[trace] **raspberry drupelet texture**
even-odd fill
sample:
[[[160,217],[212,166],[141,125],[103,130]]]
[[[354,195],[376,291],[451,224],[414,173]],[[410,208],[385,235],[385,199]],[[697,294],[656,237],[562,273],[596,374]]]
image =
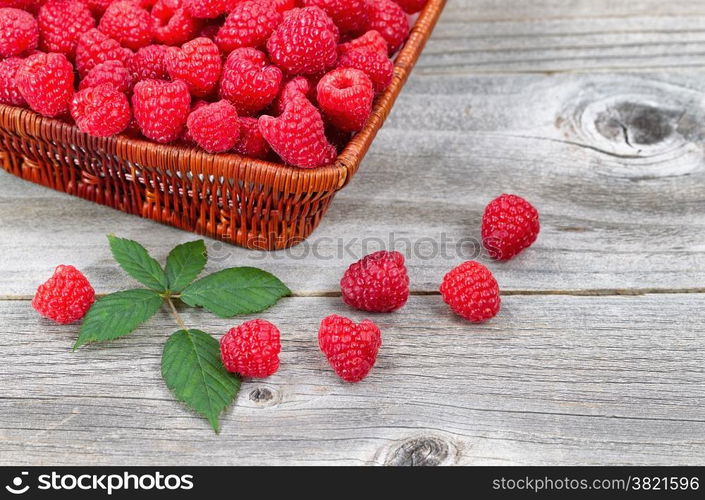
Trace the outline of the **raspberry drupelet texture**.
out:
[[[195,18],[210,19],[216,18],[230,11],[237,4],[239,0],[184,0],[184,7],[189,14]]]
[[[408,14],[414,14],[422,10],[425,6],[428,0],[394,0],[394,2],[401,6],[404,11]]]
[[[216,41],[221,50],[227,53],[241,47],[260,47],[264,45],[274,30],[282,21],[282,14],[274,8],[271,4],[252,0],[239,3],[228,15],[223,25],[216,36]]]
[[[129,102],[125,94],[115,88],[114,84],[104,83],[97,86],[83,89],[74,95],[71,106],[71,114],[80,130],[93,136],[100,137],[109,137],[123,132],[128,126],[132,118]]]
[[[387,55],[379,52],[366,49],[353,49],[347,51],[340,56],[338,63],[338,68],[353,68],[364,72],[371,80],[377,93],[381,93],[391,84],[394,74],[394,65]]]
[[[352,50],[360,49],[361,50],[369,50],[387,56],[389,52],[389,47],[384,37],[378,32],[374,30],[370,30],[359,37],[352,40],[346,43],[339,45],[338,50],[340,55],[344,54]]]
[[[168,46],[159,44],[153,44],[138,50],[132,57],[130,61],[130,69],[136,81],[147,79],[165,80],[169,78],[166,62],[166,57],[168,50]]]
[[[385,39],[389,46],[389,53],[392,54],[398,51],[407,39],[410,29],[407,15],[398,4],[391,0],[375,0],[372,2],[368,2],[368,19],[369,17],[368,29],[378,31]]]
[[[331,19],[319,7],[308,7],[290,10],[286,13],[284,21],[279,25],[267,42],[267,47],[272,61],[290,74],[295,75],[301,74],[308,75],[322,72],[335,66],[337,59],[337,49],[338,33]]]
[[[33,50],[37,47],[39,38],[39,31],[37,23],[33,16],[27,12],[14,8],[0,8],[0,57],[5,58],[18,56],[27,51]]]
[[[283,76],[280,69],[270,64],[265,54],[255,48],[239,48],[230,53],[223,68],[223,73],[220,85],[220,96],[231,102],[236,108],[239,114],[250,115],[267,107],[279,93]]]
[[[134,50],[148,45],[152,40],[152,19],[149,12],[141,7],[133,0],[120,0],[110,4],[101,18],[99,25],[99,30],[114,39],[120,42],[123,46]]]
[[[398,309],[405,305],[409,296],[409,280],[403,254],[397,252],[379,251],[365,257],[348,268],[340,282],[343,300],[347,304],[356,309],[373,312],[390,312]]]
[[[73,58],[80,35],[96,27],[95,20],[89,9],[85,4],[71,0],[51,0],[43,5],[39,10],[37,18],[40,34],[40,47],[42,51],[62,53]]]
[[[337,154],[335,147],[331,145],[325,135],[325,128],[323,120],[319,112],[305,96],[298,94],[292,97],[287,103],[283,113],[277,118],[265,115],[259,117],[259,126],[263,136],[275,152],[288,164],[303,168],[313,168],[332,163],[335,159]]]
[[[192,111],[187,120],[187,125],[189,136],[194,142],[209,153],[221,153],[233,149],[238,142],[240,133],[240,125],[236,108],[224,99],[215,103],[203,105]]]
[[[320,325],[318,337],[320,350],[324,353],[335,373],[343,380],[349,382],[358,382],[366,377],[376,362],[377,355],[382,343],[380,330],[372,321],[364,320],[358,324],[347,318],[336,315],[332,315],[323,319]]]
[[[255,0],[261,3],[265,3],[273,6],[278,12],[283,13],[290,10],[294,9],[297,5],[297,0]]]
[[[80,36],[78,42],[76,49],[76,67],[81,77],[84,77],[92,68],[101,63],[111,60],[117,60],[123,63],[128,68],[133,54],[129,49],[122,47],[118,41],[113,39],[96,29],[91,29]]]
[[[367,0],[303,0],[304,7],[319,7],[331,18],[342,33],[357,33],[365,29],[368,23],[368,15],[366,7]]]
[[[73,266],[60,265],[56,269],[52,277],[46,282],[39,286],[31,305],[42,316],[62,324],[69,324],[83,318],[93,303],[95,298],[94,290],[85,276]]]
[[[483,265],[474,261],[467,261],[447,273],[443,279],[440,290],[443,299],[456,314],[469,321],[479,323],[490,319],[498,313],[500,308],[500,296],[499,287],[491,272]]]
[[[373,83],[365,73],[359,70],[351,68],[340,68],[325,75],[319,82],[317,88],[317,102],[328,120],[335,126],[342,131],[354,132],[362,129],[370,115],[375,94]]]
[[[220,340],[221,358],[224,366],[229,372],[236,373],[244,377],[259,378],[265,378],[275,374],[279,367],[279,354],[281,350],[280,332],[276,326],[266,320],[256,319],[245,323],[228,331]]]
[[[47,117],[54,117],[67,111],[74,92],[74,74],[73,67],[63,54],[51,53],[37,53],[27,58],[17,72],[16,77],[17,86],[24,99],[33,110]]]
[[[273,104],[272,109],[275,115],[280,115],[284,110],[288,102],[296,95],[301,95],[308,97],[312,89],[310,83],[306,77],[297,76],[286,83],[281,92]]]
[[[214,91],[220,78],[222,65],[220,52],[216,44],[208,38],[201,37],[186,43],[180,48],[170,47],[166,56],[166,64],[168,72],[172,80],[180,79],[186,83],[192,95],[198,97],[206,97]]]
[[[86,0],[85,3],[93,13],[99,16],[102,15],[109,6],[115,0]]]
[[[94,87],[103,84],[111,84],[118,92],[126,93],[131,90],[132,84],[132,74],[119,60],[111,60],[97,65],[89,71],[79,84],[79,90]]]
[[[253,158],[262,159],[266,159],[270,151],[270,147],[262,135],[258,123],[258,119],[250,117],[239,117],[240,131],[240,136],[238,142],[234,147],[234,151],[239,154]]]
[[[182,0],[158,0],[151,9],[152,23],[152,30],[154,38],[163,44],[170,45],[180,45],[194,38],[200,30],[202,25],[202,21],[190,15],[184,7]]]
[[[157,80],[143,80],[135,85],[132,99],[133,113],[136,121],[143,135],[148,138],[160,143],[167,143],[179,138],[183,130],[190,112],[191,97],[185,82],[179,80],[172,82]]]
[[[18,69],[23,65],[23,60],[19,58],[14,57],[0,61],[0,103],[23,107],[27,105],[26,101],[22,96],[17,85],[16,76]]]
[[[485,209],[482,221],[482,236],[483,244],[492,258],[498,260],[509,260],[534,243],[540,231],[539,215],[537,210],[528,202],[519,196],[507,194],[503,194],[489,203]]]

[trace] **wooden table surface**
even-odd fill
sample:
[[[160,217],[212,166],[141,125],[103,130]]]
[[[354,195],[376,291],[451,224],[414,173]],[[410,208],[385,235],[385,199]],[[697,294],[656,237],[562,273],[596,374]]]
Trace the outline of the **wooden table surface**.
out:
[[[206,422],[175,402],[159,376],[159,360],[164,339],[177,328],[165,311],[124,340],[70,352],[77,328],[54,325],[37,317],[29,304],[35,288],[61,263],[74,264],[86,272],[100,294],[134,286],[111,260],[105,237],[110,232],[141,241],[161,260],[174,245],[195,236],[45,189],[0,172],[0,464],[108,464],[113,465],[280,464],[703,464],[705,453],[705,3],[688,0],[569,0],[451,0],[418,66],[353,183],[342,192],[310,241],[287,252],[255,253],[207,239],[211,270],[250,264],[275,272],[296,292],[262,316],[280,325],[284,337],[281,371],[265,381],[245,381],[235,405],[224,414],[221,435],[213,435]],[[413,295],[403,311],[374,317],[382,329],[384,344],[376,367],[364,382],[352,386],[337,380],[317,348],[316,329],[322,316],[335,312],[361,320],[365,315],[343,306],[337,283],[345,267],[362,255],[391,244],[407,253]],[[504,191],[522,194],[541,211],[542,231],[536,245],[509,263],[493,263],[476,251],[483,205]],[[489,263],[503,290],[503,308],[498,318],[478,327],[452,316],[435,290],[448,269],[473,257]],[[183,312],[186,323],[218,335],[242,320],[218,320],[206,312]]]

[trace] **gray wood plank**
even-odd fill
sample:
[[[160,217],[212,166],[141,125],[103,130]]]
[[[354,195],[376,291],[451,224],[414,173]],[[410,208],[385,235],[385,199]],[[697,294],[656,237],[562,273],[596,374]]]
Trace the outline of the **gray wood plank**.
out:
[[[204,422],[173,401],[159,377],[159,357],[164,340],[176,327],[164,312],[130,337],[104,346],[70,351],[77,327],[52,325],[33,314],[28,301],[0,301],[5,334],[0,336],[3,361],[0,367],[0,464],[147,465],[236,464],[370,464],[393,463],[493,464],[699,464],[705,457],[705,372],[701,355],[705,346],[705,317],[701,315],[705,294],[630,297],[506,296],[500,316],[483,326],[472,325],[452,317],[438,296],[416,296],[397,314],[374,316],[383,331],[383,345],[377,365],[366,380],[354,386],[340,382],[317,349],[316,332],[320,317],[336,311],[360,320],[364,315],[350,311],[336,298],[287,298],[264,316],[278,324],[283,333],[282,367],[276,375],[264,381],[246,381],[235,407],[225,414],[221,436],[215,436]],[[183,312],[186,323],[218,335],[240,320],[220,320],[201,312]]]

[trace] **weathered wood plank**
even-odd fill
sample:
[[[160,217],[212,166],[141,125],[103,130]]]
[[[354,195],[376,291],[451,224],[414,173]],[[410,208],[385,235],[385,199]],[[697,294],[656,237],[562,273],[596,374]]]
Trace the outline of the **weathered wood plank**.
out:
[[[498,464],[697,464],[705,459],[705,375],[701,354],[705,348],[705,316],[693,313],[705,306],[705,294],[630,297],[506,296],[500,316],[480,327],[453,318],[437,296],[412,297],[408,306],[398,313],[373,317],[383,329],[383,346],[377,366],[366,380],[354,386],[337,381],[317,348],[316,334],[318,319],[332,312],[345,312],[358,319],[364,316],[348,311],[337,298],[296,298],[284,300],[265,316],[279,325],[283,333],[282,368],[267,381],[246,381],[236,406],[225,414],[221,436],[214,436],[205,423],[174,402],[159,378],[159,357],[165,337],[176,328],[165,312],[130,337],[105,346],[69,351],[77,328],[56,326],[35,317],[27,301],[0,301],[5,333],[0,338],[3,361],[0,366],[0,464],[108,464],[112,465],[223,464],[370,464],[411,462],[415,448],[422,463]],[[214,319],[210,314],[184,312],[185,323],[219,334],[236,322]]]

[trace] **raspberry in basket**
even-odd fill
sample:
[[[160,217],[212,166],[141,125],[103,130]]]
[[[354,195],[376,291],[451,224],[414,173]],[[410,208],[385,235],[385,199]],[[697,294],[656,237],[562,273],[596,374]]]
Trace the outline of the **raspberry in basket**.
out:
[[[223,73],[220,85],[220,96],[230,101],[241,115],[250,115],[261,110],[269,105],[279,93],[283,76],[281,70],[275,66],[270,65],[265,53],[253,48],[239,48],[230,53],[223,68]]]
[[[180,45],[194,38],[199,31],[202,25],[202,21],[190,15],[183,6],[182,0],[158,0],[151,9],[153,35],[155,39],[164,44],[169,45]]]
[[[199,97],[204,97],[210,94],[216,87],[220,78],[222,65],[220,52],[216,44],[208,38],[201,37],[186,43],[180,48],[173,47],[168,49],[166,57],[166,64],[168,72],[172,80],[180,79],[187,84],[192,95]]]
[[[264,45],[274,30],[282,21],[282,14],[268,3],[249,0],[240,3],[229,13],[223,25],[216,36],[216,41],[221,50],[227,53],[242,47],[260,47]]]
[[[38,43],[39,35],[37,23],[33,16],[27,12],[14,8],[0,8],[0,57],[4,58],[21,55],[22,53],[36,48]]]
[[[428,0],[393,0],[401,6],[404,11],[408,14],[414,14],[422,10],[426,4]]]
[[[338,51],[340,55],[356,49],[370,50],[374,52],[378,52],[386,56],[389,54],[389,48],[387,42],[383,36],[378,32],[374,30],[370,30],[361,36],[339,46]]]
[[[23,65],[23,60],[19,58],[14,57],[0,61],[0,103],[16,106],[26,106],[26,101],[22,96],[17,86],[16,77],[17,70]]]
[[[210,19],[216,18],[230,11],[239,0],[184,0],[183,3],[184,7],[189,14],[195,18]]]
[[[110,4],[101,18],[99,25],[99,30],[118,41],[125,47],[132,49],[138,49],[148,45],[152,40],[152,19],[149,12],[139,6],[140,5],[132,0],[119,0]]]
[[[343,33],[356,33],[365,29],[368,22],[368,16],[366,8],[366,0],[303,0],[304,7],[320,7],[334,21],[339,30]]]
[[[80,36],[78,42],[76,49],[76,68],[82,78],[96,65],[109,60],[118,60],[128,68],[133,54],[129,49],[122,47],[118,41],[113,39],[96,29],[91,29]]]
[[[372,81],[364,72],[351,68],[339,68],[325,75],[319,82],[317,88],[317,102],[330,122],[340,130],[352,132],[361,130],[369,117],[371,112],[375,92]]]
[[[378,327],[370,320],[364,320],[358,324],[347,318],[336,315],[332,315],[323,319],[320,325],[318,337],[320,349],[325,355],[336,374],[346,382],[358,382],[365,378],[375,364],[378,352],[381,346],[381,333]]]
[[[281,350],[280,332],[276,326],[266,320],[256,319],[245,323],[235,328],[230,329],[220,340],[221,357],[223,364],[228,371],[239,374],[244,377],[263,378],[273,375],[279,369],[279,354]]]
[[[364,49],[354,49],[344,52],[340,57],[338,63],[338,68],[353,68],[364,72],[372,80],[376,93],[381,93],[391,84],[394,74],[394,65],[387,55],[380,52]]]
[[[270,151],[270,147],[262,135],[258,123],[258,119],[250,117],[239,117],[240,129],[240,135],[239,140],[234,149],[235,152],[248,157],[260,159],[265,159],[268,155]]]
[[[240,132],[240,125],[235,107],[225,100],[200,106],[189,115],[187,122],[188,131],[190,138],[206,151],[212,153],[217,153],[229,151],[238,143]]]
[[[347,304],[357,309],[373,312],[389,312],[399,309],[407,302],[409,295],[409,280],[403,254],[397,252],[378,251],[365,257],[348,268],[340,282],[343,300]]]
[[[71,114],[80,130],[93,136],[100,137],[109,137],[123,132],[128,126],[132,118],[129,102],[125,94],[117,89],[111,83],[104,83],[97,86],[83,89],[74,95],[71,107]]]
[[[443,299],[456,314],[469,321],[479,323],[490,319],[498,313],[500,308],[500,298],[499,287],[491,272],[483,265],[474,261],[467,261],[447,273],[443,279],[440,290]]]
[[[96,22],[88,7],[83,3],[70,0],[54,0],[43,5],[39,10],[37,18],[40,34],[40,47],[43,51],[63,53],[70,57],[74,55],[79,37],[88,30],[95,28]]]
[[[135,81],[150,79],[164,80],[168,79],[168,73],[166,65],[166,56],[168,49],[166,45],[154,44],[139,49],[131,58],[129,66]]]
[[[133,111],[135,119],[144,136],[157,142],[162,143],[170,142],[176,139],[181,135],[190,111],[191,97],[186,84],[179,80],[172,82],[156,80],[143,80],[135,85],[132,99]]]
[[[52,278],[39,286],[31,304],[38,313],[47,318],[62,324],[69,324],[83,318],[95,300],[95,294],[94,290],[85,276],[73,266],[61,265],[56,268]]]
[[[375,0],[368,3],[368,14],[369,20],[368,29],[378,31],[385,39],[389,45],[389,49],[390,55],[398,51],[407,39],[409,32],[409,24],[407,15],[399,5],[391,0]]]
[[[85,77],[79,82],[79,90],[94,87],[103,84],[111,84],[117,91],[125,93],[132,89],[132,73],[119,61],[115,60],[111,60],[99,64],[89,71]]]
[[[283,112],[288,102],[296,95],[303,95],[309,98],[309,94],[311,91],[311,85],[306,77],[298,76],[285,83],[284,87],[272,106],[274,114],[278,115]]]
[[[74,91],[74,74],[73,67],[63,54],[53,53],[37,53],[27,58],[17,72],[16,77],[17,85],[24,99],[33,110],[48,117],[54,117],[67,111]]]
[[[485,209],[482,221],[482,234],[483,244],[492,258],[499,260],[508,260],[533,244],[537,238],[540,230],[539,215],[536,209],[527,201],[516,195],[503,194],[489,203]]]

